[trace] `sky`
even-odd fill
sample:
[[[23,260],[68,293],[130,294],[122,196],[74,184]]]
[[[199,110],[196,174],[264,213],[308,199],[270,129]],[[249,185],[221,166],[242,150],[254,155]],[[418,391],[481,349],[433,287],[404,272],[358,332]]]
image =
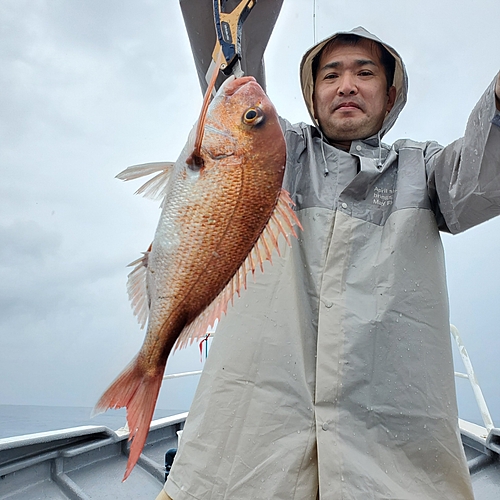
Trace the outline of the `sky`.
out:
[[[133,195],[140,184],[124,183],[113,177],[131,164],[176,159],[199,112],[202,98],[179,5],[173,0],[126,2],[115,0],[1,0],[0,5],[0,327],[0,404],[93,406],[106,387],[138,351],[144,337],[129,307],[126,291],[127,264],[136,259],[150,244],[159,218],[159,204]],[[315,42],[337,31],[363,26],[397,49],[407,65],[410,83],[408,104],[385,142],[405,137],[448,144],[462,135],[470,111],[500,68],[498,38],[499,0],[452,1],[338,0],[286,0],[266,52],[267,90],[279,113],[291,121],[310,121],[299,89],[298,66],[303,53]],[[494,419],[500,425],[499,370],[500,278],[500,219],[492,220],[458,236],[443,235],[447,261],[451,319],[461,333]],[[164,382],[158,404],[160,408],[187,410],[197,381],[186,378]],[[172,355],[166,372],[202,369],[197,346]],[[462,417],[477,421],[479,417],[466,380],[456,380]],[[456,369],[463,371],[460,359]]]

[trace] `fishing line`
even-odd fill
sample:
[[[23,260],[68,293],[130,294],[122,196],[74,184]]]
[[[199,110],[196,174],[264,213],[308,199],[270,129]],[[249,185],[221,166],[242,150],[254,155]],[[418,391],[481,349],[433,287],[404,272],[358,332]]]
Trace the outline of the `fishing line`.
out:
[[[316,0],[313,0],[313,45],[316,45],[316,38],[317,40],[316,31]]]

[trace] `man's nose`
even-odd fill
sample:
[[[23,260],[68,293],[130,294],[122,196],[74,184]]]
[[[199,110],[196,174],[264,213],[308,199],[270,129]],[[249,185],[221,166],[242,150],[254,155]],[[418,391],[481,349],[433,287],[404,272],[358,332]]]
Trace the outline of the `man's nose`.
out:
[[[355,95],[358,91],[353,75],[346,73],[339,78],[339,82],[338,93],[340,95]]]

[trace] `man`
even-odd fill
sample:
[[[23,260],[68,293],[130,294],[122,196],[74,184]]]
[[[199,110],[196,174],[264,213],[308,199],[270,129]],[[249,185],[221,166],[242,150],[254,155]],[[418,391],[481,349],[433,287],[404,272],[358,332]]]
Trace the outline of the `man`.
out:
[[[399,54],[360,27],[349,34],[338,34],[308,50],[301,63],[301,80],[304,97],[315,126],[283,122],[288,154],[284,186],[290,192],[303,228],[298,239],[251,285],[221,322],[195,396],[175,462],[161,498],[185,499],[347,499],[464,500],[474,498],[458,430],[443,253],[438,229],[457,233],[500,214],[500,83],[498,77],[486,91],[473,112],[464,137],[443,149],[439,144],[401,140],[389,146],[380,142],[406,103],[407,76]]]

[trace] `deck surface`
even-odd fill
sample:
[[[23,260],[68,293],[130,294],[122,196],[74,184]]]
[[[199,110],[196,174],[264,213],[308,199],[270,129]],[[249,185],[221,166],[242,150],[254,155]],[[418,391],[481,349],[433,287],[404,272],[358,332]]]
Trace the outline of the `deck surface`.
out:
[[[0,439],[0,500],[56,500],[60,499],[83,500],[105,500],[109,499],[132,500],[154,500],[162,488],[165,476],[164,465],[165,451],[177,447],[177,431],[182,430],[187,413],[153,421],[145,448],[138,463],[127,480],[122,483],[128,455],[128,433],[124,431],[113,431],[105,427],[91,426],[30,435],[16,438]],[[476,500],[500,500],[500,429],[494,429],[489,433],[482,427],[460,420],[462,439],[469,467]]]

